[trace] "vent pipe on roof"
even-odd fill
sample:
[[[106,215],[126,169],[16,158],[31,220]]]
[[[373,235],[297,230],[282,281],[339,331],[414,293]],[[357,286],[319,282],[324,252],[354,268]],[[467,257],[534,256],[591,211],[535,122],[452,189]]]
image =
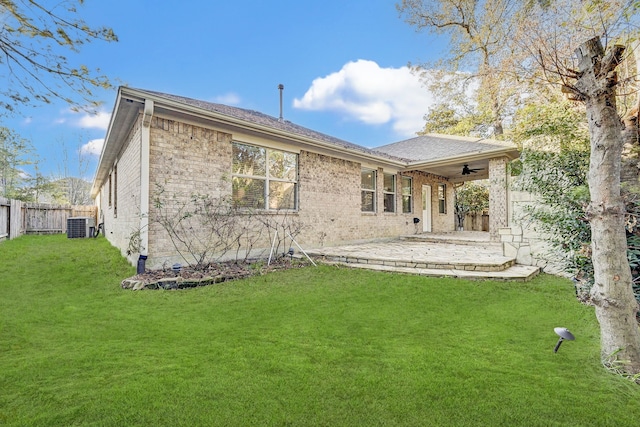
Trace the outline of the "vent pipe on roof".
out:
[[[283,122],[283,95],[284,85],[279,83],[278,88],[280,92],[280,110],[279,121],[282,122]]]

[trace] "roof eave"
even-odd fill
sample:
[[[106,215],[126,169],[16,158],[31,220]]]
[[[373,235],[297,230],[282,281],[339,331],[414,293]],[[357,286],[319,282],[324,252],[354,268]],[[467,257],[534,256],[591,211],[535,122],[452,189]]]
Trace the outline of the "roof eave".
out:
[[[519,150],[515,147],[500,147],[494,149],[468,153],[464,153],[449,157],[435,160],[425,160],[410,162],[406,165],[407,170],[418,169],[423,169],[436,167],[447,166],[465,161],[470,162],[481,160],[486,160],[498,157],[506,157],[512,160],[519,158]]]

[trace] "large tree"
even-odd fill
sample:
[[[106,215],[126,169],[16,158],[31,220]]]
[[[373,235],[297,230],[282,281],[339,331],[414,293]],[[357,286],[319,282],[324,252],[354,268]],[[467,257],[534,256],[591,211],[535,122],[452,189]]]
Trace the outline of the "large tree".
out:
[[[49,103],[55,98],[63,99],[76,109],[93,109],[96,105],[94,88],[111,88],[110,80],[97,70],[90,70],[87,66],[77,62],[77,57],[69,59],[68,55],[75,56],[85,44],[99,40],[109,42],[118,40],[112,29],[105,27],[91,27],[84,20],[79,18],[77,7],[83,4],[85,0],[65,0],[53,2],[45,2],[30,0],[0,0],[0,17],[2,24],[0,31],[0,65],[3,69],[0,90],[0,113],[14,110],[21,105],[32,105],[38,103]]]
[[[632,374],[640,373],[640,334],[636,317],[638,305],[633,293],[631,272],[627,257],[627,246],[625,226],[626,210],[621,196],[620,185],[621,155],[623,147],[622,128],[616,105],[617,67],[623,58],[624,46],[614,45],[606,53],[599,38],[594,38],[582,44],[576,51],[579,62],[575,83],[566,88],[585,103],[591,143],[591,148],[588,180],[591,199],[587,211],[587,218],[591,224],[592,247],[592,259],[594,271],[594,282],[591,293],[591,297],[601,329],[601,351],[605,360],[613,360],[624,365],[623,369]]]
[[[512,37],[513,29],[513,19],[524,3],[519,0],[487,0],[483,1],[471,0],[402,0],[396,7],[407,23],[421,30],[448,36],[449,48],[445,58],[437,63],[422,64],[417,68],[424,69],[436,68],[449,71],[445,78],[436,78],[429,72],[424,74],[426,80],[430,81],[431,89],[438,92],[446,99],[450,99],[451,87],[468,89],[470,79],[477,88],[476,104],[478,116],[489,116],[489,125],[493,134],[498,136],[504,133],[504,121],[514,94],[514,85],[506,80],[506,74],[498,72],[506,68],[505,64],[513,60],[513,52],[505,41]]]
[[[531,60],[522,67],[530,81],[557,86],[573,101],[584,104],[590,139],[589,167],[587,175],[589,199],[585,214],[591,228],[591,260],[593,268],[593,281],[590,298],[595,308],[601,331],[601,351],[603,360],[630,374],[640,373],[640,334],[636,317],[638,305],[633,292],[633,281],[627,255],[627,239],[625,227],[626,210],[621,193],[620,176],[623,145],[621,113],[618,108],[618,90],[622,87],[618,75],[618,68],[625,58],[625,48],[636,35],[629,23],[635,19],[636,7],[633,1],[620,0],[575,2],[567,0],[534,2],[518,22],[519,34],[514,38]],[[602,38],[608,44],[603,47]]]

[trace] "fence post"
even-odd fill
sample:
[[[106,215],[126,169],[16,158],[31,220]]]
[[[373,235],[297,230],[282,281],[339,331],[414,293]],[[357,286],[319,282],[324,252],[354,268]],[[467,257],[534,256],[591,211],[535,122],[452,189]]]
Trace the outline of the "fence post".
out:
[[[18,200],[10,200],[9,217],[9,240],[14,239],[20,236],[23,232],[22,225],[23,221],[22,220],[23,216],[22,211],[23,207],[23,203]]]

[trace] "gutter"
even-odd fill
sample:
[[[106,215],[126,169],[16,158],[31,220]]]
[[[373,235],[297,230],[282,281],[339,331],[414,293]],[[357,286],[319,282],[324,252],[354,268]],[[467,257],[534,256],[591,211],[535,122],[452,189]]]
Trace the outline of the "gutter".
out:
[[[145,269],[145,262],[148,256],[149,236],[148,230],[149,226],[150,181],[150,130],[151,122],[154,112],[154,102],[148,99],[144,101],[144,107],[141,126],[140,189],[140,202],[139,245],[139,256],[137,270],[137,274],[144,273]]]

